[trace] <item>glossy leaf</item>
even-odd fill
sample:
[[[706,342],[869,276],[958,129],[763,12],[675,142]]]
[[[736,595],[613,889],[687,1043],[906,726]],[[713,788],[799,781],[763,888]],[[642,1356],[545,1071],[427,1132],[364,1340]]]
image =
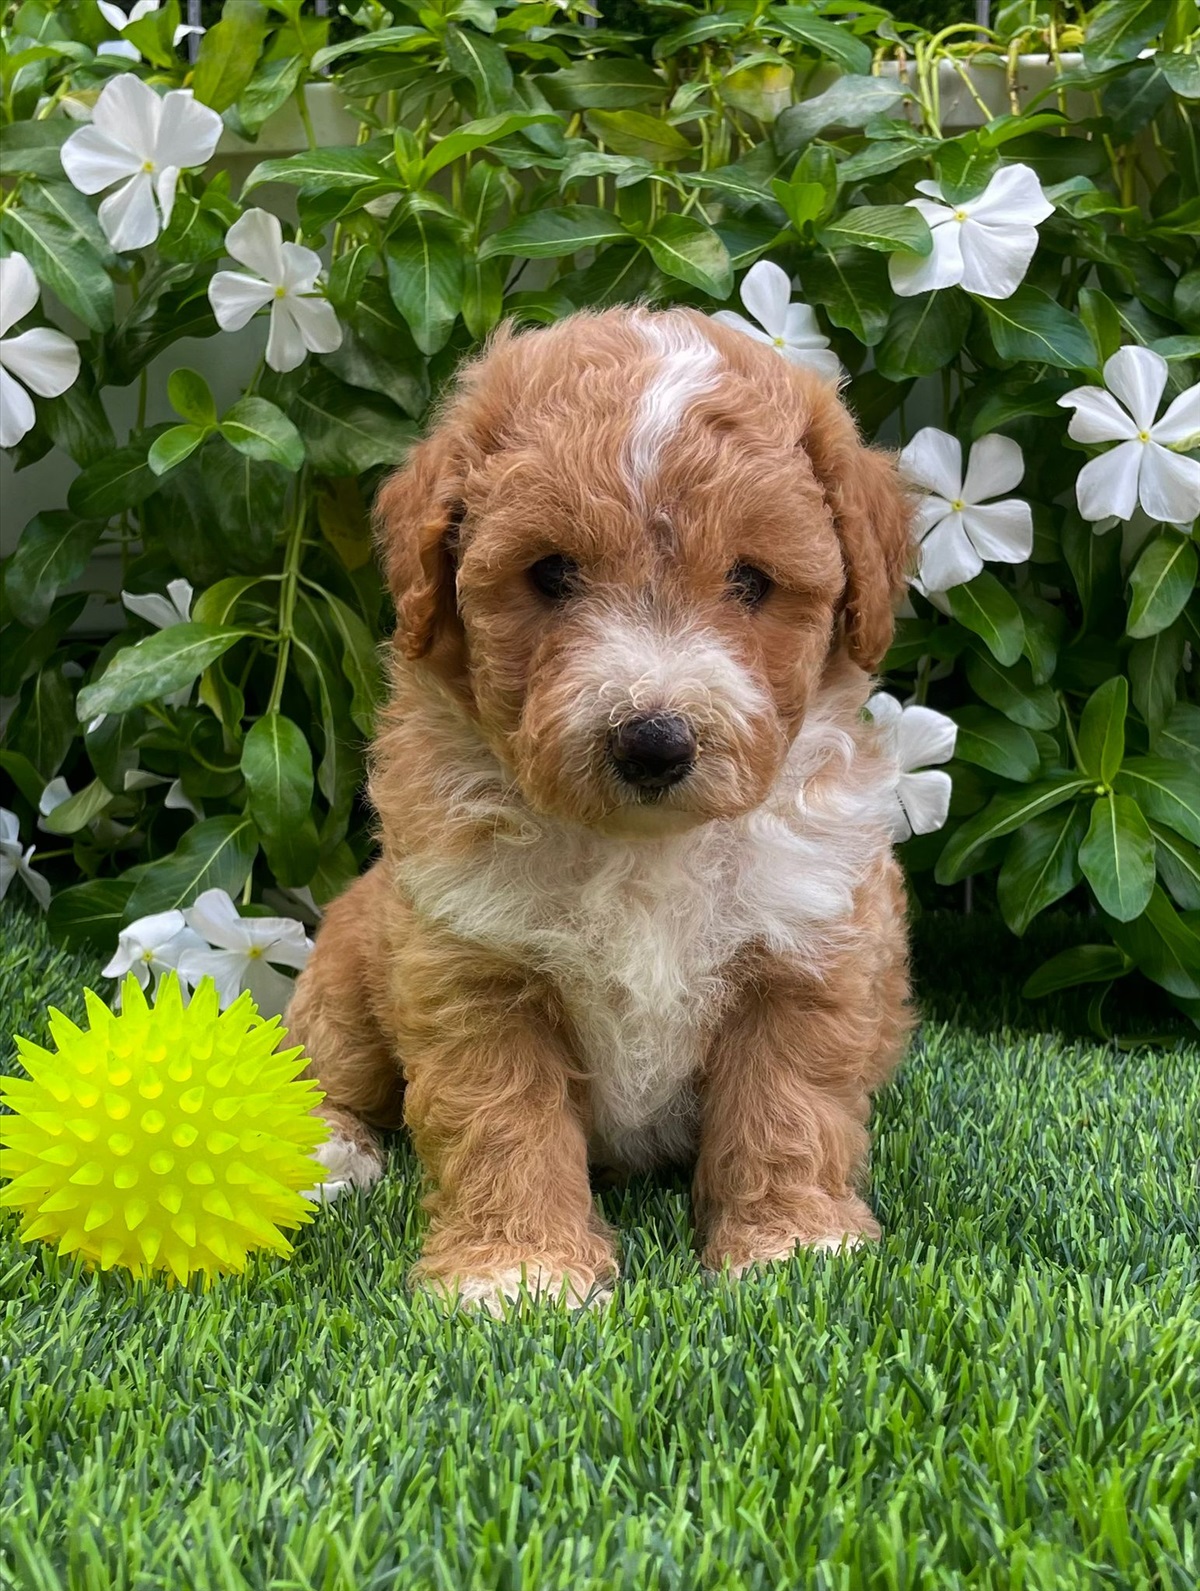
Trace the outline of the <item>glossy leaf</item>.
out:
[[[316,868],[319,846],[311,811],[314,785],[311,751],[303,731],[292,720],[277,712],[269,712],[255,722],[242,743],[241,770],[246,782],[249,809],[274,876],[287,888],[305,886]]]
[[[68,512],[48,511],[38,515],[26,526],[6,571],[4,583],[6,595],[16,617],[32,629],[44,622],[60,589],[81,576],[103,530],[103,522],[81,519]]]
[[[1149,827],[1136,802],[1129,796],[1110,793],[1093,802],[1087,834],[1079,849],[1079,864],[1102,909],[1118,921],[1127,922],[1141,914],[1148,902],[1155,883],[1155,843]]]
[[[1130,598],[1126,632],[1132,637],[1140,639],[1155,635],[1174,622],[1196,588],[1198,557],[1195,543],[1188,537],[1168,532],[1150,539],[1139,557],[1130,577]]]
[[[1092,777],[1105,785],[1111,785],[1124,758],[1126,717],[1128,708],[1128,685],[1123,677],[1117,676],[1098,688],[1089,699],[1082,712],[1078,734],[1079,751],[1084,770]]]
[[[260,397],[246,396],[236,402],[222,418],[219,429],[225,440],[239,452],[253,459],[271,461],[292,472],[297,471],[303,465],[305,457],[304,443],[296,427],[277,406]]]
[[[1088,829],[1088,814],[1081,802],[1057,807],[1027,822],[1016,833],[997,876],[997,902],[1007,925],[1016,934],[1021,936],[1039,913],[1063,897],[1080,882],[1082,875],[1078,853]]]
[[[146,702],[157,701],[194,681],[198,674],[246,634],[243,629],[187,622],[158,631],[116,653],[99,679],[80,691],[76,706],[77,716],[83,723],[102,713],[121,712]]]
[[[1025,641],[1025,630],[1021,611],[1013,597],[994,575],[985,570],[971,580],[950,589],[945,595],[954,617],[966,628],[979,635],[998,662],[1006,667],[1015,664],[1021,656]]]
[[[140,876],[125,905],[125,921],[130,922],[151,914],[190,906],[203,891],[217,887],[236,897],[243,887],[258,850],[258,836],[249,814],[241,813],[210,818],[189,827],[172,855],[149,864]]]
[[[997,796],[982,811],[966,821],[951,837],[939,859],[935,873],[938,883],[951,884],[975,871],[985,847],[1044,813],[1073,799],[1087,788],[1087,781],[1075,775],[1063,775],[1027,787],[1016,793]]]

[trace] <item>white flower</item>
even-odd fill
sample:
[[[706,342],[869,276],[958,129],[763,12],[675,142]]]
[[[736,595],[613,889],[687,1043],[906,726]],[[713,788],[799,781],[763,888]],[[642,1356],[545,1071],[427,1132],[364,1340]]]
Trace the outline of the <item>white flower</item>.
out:
[[[39,818],[38,827],[45,832],[52,833],[41,820],[49,817],[54,810],[70,798],[72,793],[65,777],[59,776],[47,783],[44,787],[38,803]]]
[[[182,781],[135,767],[126,771],[123,786],[125,792],[129,793],[167,784],[169,787],[164,798],[164,806],[168,809],[190,811],[198,821],[203,821],[205,812],[202,804],[188,796],[182,785]],[[163,698],[170,705],[183,705],[190,693],[190,689]]]
[[[1200,513],[1200,462],[1170,450],[1172,446],[1200,446],[1200,382],[1178,396],[1159,420],[1155,419],[1169,373],[1166,361],[1155,351],[1132,345],[1120,348],[1104,363],[1103,376],[1108,392],[1093,386],[1077,388],[1060,397],[1059,404],[1074,409],[1067,432],[1073,440],[1091,443],[1118,441],[1119,445],[1089,461],[1080,471],[1075,485],[1079,510],[1084,519],[1095,522],[1111,516],[1128,521],[1139,503],[1152,521],[1186,525]]]
[[[194,593],[192,585],[184,578],[177,578],[168,583],[166,597],[156,593],[136,594],[121,590],[121,601],[126,608],[158,629],[165,629],[182,622],[189,622],[191,615],[191,605]]]
[[[916,189],[930,197],[908,201],[926,220],[932,232],[933,250],[924,258],[906,249],[889,255],[889,277],[895,293],[905,297],[955,285],[984,298],[1001,299],[1011,296],[1022,281],[1037,247],[1037,225],[1054,211],[1033,169],[1018,163],[997,170],[981,195],[956,206],[944,201],[940,183],[928,179],[915,183]]]
[[[0,807],[0,900],[4,899],[14,877],[19,875],[44,911],[49,905],[51,893],[48,881],[32,870],[30,863],[35,851],[34,845],[23,851],[19,840],[19,821],[16,814]]]
[[[62,145],[61,160],[68,178],[77,189],[89,195],[121,183],[99,206],[99,220],[113,248],[122,252],[152,243],[162,228],[169,223],[181,168],[202,166],[211,158],[224,126],[218,113],[195,101],[192,90],[172,90],[161,98],[134,73],[125,72],[107,82],[95,105],[92,125],[79,129]]]
[[[35,410],[26,388],[43,397],[58,397],[72,385],[78,374],[81,359],[76,345],[66,334],[51,328],[35,327],[13,338],[7,335],[11,327],[34,309],[40,295],[37,279],[24,254],[14,252],[0,261],[0,447],[13,448],[36,422]]]
[[[829,339],[821,333],[814,310],[805,303],[791,303],[791,284],[787,273],[774,263],[761,259],[745,274],[740,289],[741,302],[758,324],[753,324],[735,312],[723,310],[714,313],[712,318],[778,350],[789,362],[809,367],[831,380],[837,380],[843,373],[841,363],[829,348]]]
[[[293,242],[283,242],[280,220],[260,209],[249,209],[228,230],[225,249],[235,259],[259,273],[255,276],[223,270],[213,275],[208,290],[215,317],[223,330],[236,331],[245,326],[257,311],[270,303],[270,328],[265,361],[276,371],[287,372],[300,366],[309,351],[329,354],[341,345],[343,333],[332,305],[313,293],[322,262],[316,252]]]
[[[867,703],[867,712],[882,731],[885,743],[898,765],[892,838],[899,844],[913,835],[934,832],[946,822],[953,782],[948,774],[928,768],[928,764],[946,762],[954,753],[958,727],[944,715],[920,705],[904,706],[887,693],[876,693]]]
[[[899,467],[904,479],[923,493],[916,510],[914,533],[920,547],[918,590],[940,592],[974,578],[983,568],[984,560],[1020,564],[1030,556],[1033,537],[1032,512],[1022,500],[985,501],[1018,485],[1024,474],[1023,454],[1017,443],[1000,435],[985,436],[972,445],[964,482],[961,445],[955,437],[932,426],[919,431],[900,454]]]
[[[104,18],[115,31],[123,34],[125,28],[160,9],[160,0],[136,0],[128,14],[110,0],[97,0],[98,9]],[[130,42],[123,39],[101,42],[97,47],[96,54],[118,56],[134,61],[142,60],[141,52]],[[176,46],[190,34],[202,35],[205,31],[204,26],[181,24],[174,29],[173,42]]]
[[[103,976],[120,979],[132,971],[140,986],[145,990],[153,974],[156,986],[163,973],[178,968],[181,955],[188,950],[205,948],[204,941],[187,926],[182,911],[170,910],[141,918],[119,933],[117,950],[102,971]]]
[[[244,989],[250,992],[262,1017],[281,1015],[291,996],[294,982],[268,965],[269,961],[301,971],[314,947],[298,921],[288,918],[242,918],[230,896],[219,888],[204,892],[185,913],[187,924],[215,948],[187,950],[179,962],[180,977],[194,987],[205,975],[214,979],[222,1010],[232,1003]]]

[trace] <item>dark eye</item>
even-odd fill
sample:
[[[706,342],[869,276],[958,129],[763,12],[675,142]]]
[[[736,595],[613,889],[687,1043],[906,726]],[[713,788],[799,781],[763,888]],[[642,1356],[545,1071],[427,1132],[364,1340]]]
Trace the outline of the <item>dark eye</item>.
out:
[[[726,578],[729,592],[748,608],[756,608],[762,604],[772,588],[772,582],[769,576],[760,569],[746,562],[739,561],[729,571]]]
[[[531,566],[528,572],[530,581],[539,592],[553,601],[561,601],[574,594],[578,583],[579,567],[575,559],[559,554],[552,554],[541,559]]]

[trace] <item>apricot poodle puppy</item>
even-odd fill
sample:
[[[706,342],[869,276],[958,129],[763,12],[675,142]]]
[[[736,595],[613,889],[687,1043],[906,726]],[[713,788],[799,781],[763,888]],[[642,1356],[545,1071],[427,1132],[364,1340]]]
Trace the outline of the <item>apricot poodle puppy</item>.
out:
[[[829,382],[694,311],[632,309],[576,315],[547,330],[499,333],[461,376],[433,431],[378,494],[378,540],[398,615],[389,703],[373,750],[370,790],[381,837],[381,858],[329,910],[289,1012],[294,1039],[307,1045],[333,1135],[322,1154],[333,1178],[368,1187],[383,1171],[375,1127],[407,1126],[427,1177],[430,1227],[415,1275],[425,1285],[494,1310],[525,1287],[579,1302],[602,1295],[618,1271],[614,1237],[593,1204],[588,1165],[626,1173],[669,1162],[695,1163],[694,1204],[705,1264],[735,1271],[807,1248],[847,1247],[879,1231],[858,1190],[867,1155],[870,1095],[897,1063],[909,1026],[903,894],[889,839],[896,768],[862,708],[888,643],[909,549],[907,504],[889,457],[864,447]]]

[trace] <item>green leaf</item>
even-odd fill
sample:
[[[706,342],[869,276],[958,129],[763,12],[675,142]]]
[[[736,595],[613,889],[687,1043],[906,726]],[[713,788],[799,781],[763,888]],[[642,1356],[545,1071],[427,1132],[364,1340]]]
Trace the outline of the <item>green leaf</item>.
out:
[[[850,209],[834,221],[827,223],[818,235],[818,241],[828,248],[849,244],[855,244],[889,254],[902,248],[921,257],[930,255],[933,245],[932,234],[927,223],[918,211],[906,205],[865,205]]]
[[[477,114],[492,115],[506,110],[513,95],[513,76],[504,51],[499,45],[477,32],[451,26],[446,29],[443,41],[447,63],[452,70],[468,80],[474,88]]]
[[[885,333],[876,354],[877,368],[890,380],[897,381],[910,377],[928,375],[945,367],[961,352],[970,322],[970,303],[965,294],[954,289],[890,300],[893,305]]]
[[[47,924],[54,940],[72,947],[96,946],[110,953],[126,920],[126,908],[135,883],[127,879],[96,879],[55,892],[48,909]]]
[[[955,710],[951,714],[958,727],[954,756],[1005,778],[1024,783],[1036,778],[1041,761],[1036,742],[1029,731],[1003,716],[984,707],[972,705]]]
[[[192,369],[180,367],[170,373],[167,383],[168,398],[176,412],[185,420],[197,426],[208,427],[216,422],[217,416],[215,401],[204,377]]]
[[[1193,769],[1186,765],[1158,757],[1141,757],[1127,760],[1114,781],[1118,792],[1132,796],[1148,817],[1174,830],[1195,844],[1200,844],[1200,786]]]
[[[207,426],[187,424],[172,427],[157,437],[151,446],[147,458],[147,464],[155,476],[162,476],[186,460],[205,439],[210,432]]]
[[[559,257],[620,240],[628,235],[626,228],[616,216],[605,210],[585,205],[568,205],[538,210],[521,217],[499,232],[484,240],[478,255],[482,260],[497,255],[513,255],[530,258]]]
[[[83,723],[101,713],[118,712],[164,697],[191,683],[200,672],[249,632],[239,628],[211,626],[190,622],[171,626],[115,653],[99,680],[81,690],[76,703],[77,718]]]
[[[1171,993],[1189,999],[1200,999],[1200,937],[1180,917],[1161,888],[1156,886],[1144,914],[1126,923],[1111,917],[1105,919],[1110,931],[1119,946],[1138,966],[1143,973]]]
[[[50,813],[41,819],[41,826],[49,832],[60,835],[72,835],[84,829],[112,803],[114,795],[99,779],[95,779],[81,790],[54,807]]]
[[[671,164],[691,154],[694,147],[678,129],[660,118],[635,110],[594,110],[586,113],[585,121],[589,130],[610,150],[620,155],[641,157],[657,164]]]
[[[876,254],[863,249],[846,248],[815,253],[802,265],[802,290],[805,298],[822,306],[833,324],[850,331],[858,341],[869,347],[875,346],[884,334],[894,297],[887,276],[886,263]]]
[[[423,186],[436,172],[465,155],[479,149],[492,147],[508,136],[529,126],[556,122],[557,118],[547,113],[506,112],[501,114],[465,123],[452,131],[433,145],[422,160],[419,186]]]
[[[1122,764],[1125,746],[1125,726],[1128,708],[1128,685],[1123,677],[1117,676],[1107,681],[1092,694],[1082,711],[1078,739],[1079,751],[1083,769],[1089,776],[1105,785],[1111,785]]]
[[[1156,860],[1159,875],[1167,889],[1181,909],[1187,911],[1200,910],[1200,850],[1165,827],[1151,823],[1150,828],[1155,840]]]
[[[996,661],[981,643],[974,642],[966,658],[967,680],[977,696],[1015,722],[1031,730],[1050,730],[1057,725],[1060,713],[1057,697],[1049,686],[1034,686],[1029,663],[1023,659],[1006,669]]]
[[[302,55],[295,55],[262,62],[239,96],[235,108],[236,121],[248,136],[255,137],[270,117],[283,107],[295,92],[304,78],[306,63]]]
[[[336,629],[343,645],[342,664],[344,674],[351,688],[351,715],[357,728],[368,738],[374,732],[376,711],[383,695],[383,676],[378,647],[363,621],[356,612],[332,593],[325,592],[326,613]]]
[[[558,108],[568,110],[619,109],[642,105],[665,97],[668,87],[662,77],[650,67],[639,60],[630,58],[610,59],[580,59],[568,67],[541,77],[540,82],[547,99]]]
[[[62,144],[78,127],[66,118],[53,118],[44,120],[16,122],[5,127],[3,139],[0,143],[0,176],[33,176],[62,179],[63,174],[59,152]]]
[[[201,40],[191,79],[196,99],[220,112],[232,105],[253,77],[268,24],[266,10],[254,0],[225,0],[220,21],[208,28]]]
[[[304,443],[297,428],[277,406],[258,396],[245,396],[236,402],[222,418],[219,428],[224,439],[239,452],[253,459],[273,461],[293,473],[301,468],[305,459]]]
[[[200,822],[187,830],[174,854],[146,866],[125,906],[125,922],[132,922],[146,915],[188,907],[206,890],[219,887],[235,898],[241,892],[258,850],[258,837],[251,817],[244,813],[220,816]]]
[[[5,590],[15,616],[28,627],[35,628],[44,622],[60,589],[82,575],[103,530],[103,523],[80,519],[66,511],[48,511],[36,516],[25,528],[5,575]]]
[[[31,806],[37,809],[46,783],[44,779],[27,757],[17,752],[0,748],[0,769],[7,773],[20,793]]]
[[[72,691],[59,665],[45,666],[38,673],[20,716],[9,728],[7,738],[13,749],[35,767],[45,783],[54,777],[66,756],[77,730],[75,719],[76,709]]]
[[[1183,701],[1176,703],[1164,725],[1152,743],[1152,749],[1157,755],[1189,763],[1200,773],[1200,706]]]
[[[393,234],[386,244],[387,277],[392,300],[408,324],[418,348],[427,356],[438,352],[448,340],[462,304],[464,281],[462,245],[439,220],[419,211]]]
[[[838,79],[822,93],[783,110],[777,120],[774,131],[776,146],[783,155],[799,150],[827,128],[861,128],[876,115],[886,115],[910,92],[899,80],[853,75]],[[913,151],[907,147],[903,159],[912,158]]]
[[[357,475],[378,464],[399,464],[417,439],[417,429],[386,399],[343,383],[325,370],[309,379],[296,399],[293,411],[313,469],[331,476]]]
[[[1083,53],[1086,66],[1093,71],[1134,60],[1142,49],[1161,32],[1171,9],[1172,0],[1108,0],[1090,13],[1084,40]]]
[[[1131,963],[1119,949],[1106,945],[1082,945],[1062,952],[1045,963],[1026,981],[1021,993],[1027,998],[1038,998],[1063,989],[1091,983],[1108,983],[1130,971]]]
[[[1131,797],[1110,793],[1094,802],[1087,834],[1079,850],[1079,862],[1101,908],[1118,921],[1127,922],[1140,915],[1147,905],[1155,885],[1155,843],[1147,822],[1136,802]]]
[[[1120,318],[1115,305],[1101,290],[1090,288],[1082,288],[1079,295],[1080,316],[1093,340],[1102,361],[1106,361],[1121,345],[1123,340]]]
[[[1088,816],[1082,805],[1077,803],[1043,813],[1019,829],[1007,851],[996,882],[997,902],[1009,929],[1022,936],[1036,915],[1072,890],[1083,878],[1077,853],[1087,831]]]
[[[733,287],[733,266],[724,244],[711,227],[694,217],[668,213],[660,217],[645,238],[645,245],[655,263],[664,274],[680,279],[719,299],[727,298]]]
[[[0,217],[0,229],[13,250],[26,255],[40,282],[51,291],[91,330],[103,332],[113,325],[114,314],[113,284],[102,258],[72,227],[57,217],[11,203]]]
[[[348,192],[386,180],[392,175],[374,154],[361,147],[344,147],[313,150],[281,159],[268,159],[255,167],[245,182],[243,197],[267,182],[280,182],[299,187],[302,194],[319,194],[344,190]]]
[[[80,378],[59,397],[41,400],[38,419],[57,447],[67,453],[82,469],[116,449],[115,435],[99,396],[84,378]]]
[[[1025,629],[1021,610],[1009,591],[989,571],[985,570],[971,580],[950,589],[945,594],[953,615],[963,626],[979,636],[999,663],[1007,667],[1016,663],[1021,656],[1025,640]]]
[[[306,885],[316,868],[319,851],[316,829],[311,813],[314,783],[311,752],[303,732],[294,722],[276,711],[257,719],[245,737],[240,766],[247,785],[249,811],[255,823],[272,872],[286,889]]]
[[[1184,659],[1185,640],[1184,623],[1182,618],[1155,635],[1134,642],[1128,653],[1128,670],[1134,703],[1152,735],[1157,733],[1167,721],[1176,701],[1176,685]]]
[[[778,32],[837,63],[850,74],[868,74],[872,64],[872,50],[866,42],[856,37],[844,24],[823,19],[804,6],[774,5],[766,10],[763,21],[763,32]]]
[[[435,38],[427,29],[409,25],[382,28],[376,32],[360,33],[339,43],[318,50],[312,58],[312,69],[317,73],[336,60],[349,54],[388,53],[406,54],[436,43]]]
[[[997,354],[1001,359],[1015,362],[1027,360],[1069,370],[1087,370],[1097,367],[1098,357],[1090,335],[1080,319],[1061,306],[1043,290],[1026,282],[1007,298],[999,300],[975,298],[985,316]]]
[[[939,884],[951,884],[965,877],[982,865],[984,848],[1043,813],[1071,800],[1089,786],[1087,780],[1073,775],[1063,775],[1030,786],[1017,792],[997,796],[981,811],[961,825],[950,838],[938,861],[934,876]]]
[[[1196,545],[1190,538],[1168,531],[1151,539],[1144,548],[1131,574],[1127,634],[1138,639],[1148,638],[1167,628],[1179,616],[1196,586],[1198,561]]]
[[[825,186],[820,182],[773,179],[771,183],[771,191],[797,232],[803,232],[807,224],[818,220],[826,210],[828,195]]]

